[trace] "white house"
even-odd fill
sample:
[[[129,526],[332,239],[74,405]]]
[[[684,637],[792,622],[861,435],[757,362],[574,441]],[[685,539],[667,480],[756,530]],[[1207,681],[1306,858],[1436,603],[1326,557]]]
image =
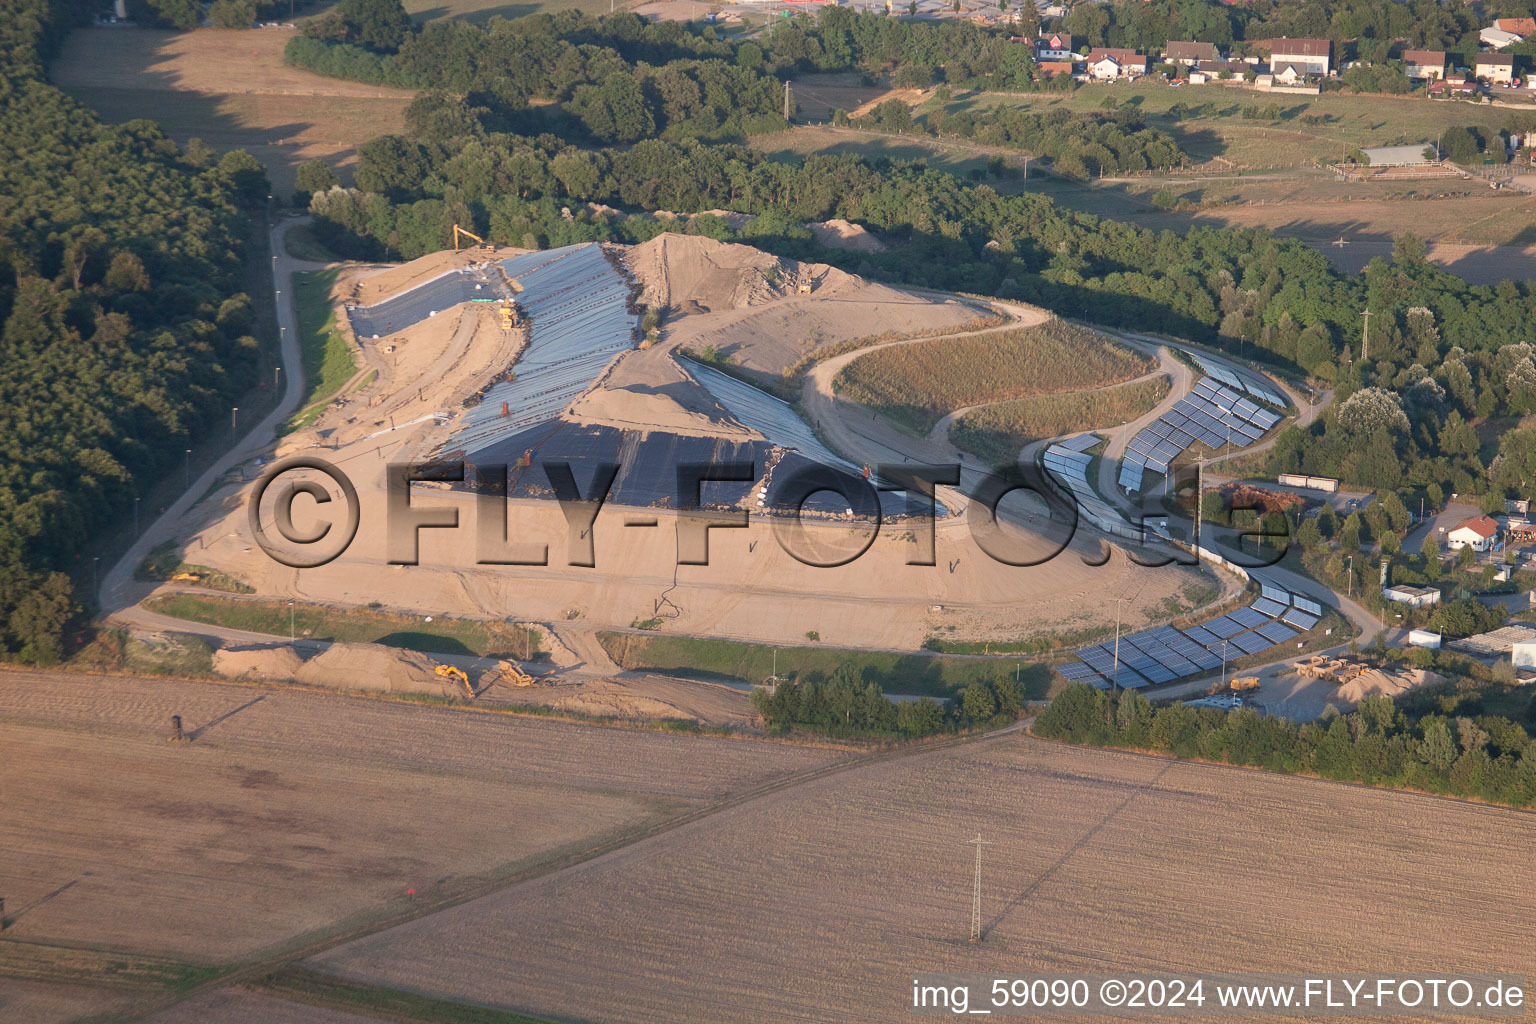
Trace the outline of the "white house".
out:
[[[1383,588],[1383,596],[1386,600],[1416,608],[1432,606],[1439,603],[1441,596],[1439,590],[1431,588],[1397,584]]]
[[[1280,37],[1266,41],[1270,52],[1270,61],[1272,70],[1284,64],[1293,64],[1305,69],[1305,74],[1327,75],[1331,67],[1331,46],[1328,39],[1317,39]]]
[[[1482,44],[1497,50],[1501,50],[1510,45],[1522,41],[1523,37],[1515,33],[1507,31],[1494,27],[1480,29],[1479,39]]]
[[[1498,532],[1498,524],[1491,518],[1485,515],[1464,521],[1447,533],[1447,543],[1451,549],[1458,550],[1466,546],[1477,552],[1485,552],[1491,549]]]
[[[1291,86],[1304,81],[1308,71],[1306,65],[1288,62],[1274,62],[1271,67],[1271,79],[1276,84]]]
[[[1434,81],[1444,78],[1446,60],[1444,51],[1420,50],[1406,50],[1402,56],[1407,77],[1411,80],[1420,81]]]
[[[1514,80],[1514,59],[1513,55],[1481,53],[1474,58],[1474,71],[1477,78],[1486,79],[1491,83],[1506,84]]]
[[[1096,79],[1107,80],[1124,77],[1129,78],[1145,74],[1147,67],[1147,57],[1132,49],[1110,48],[1092,49],[1086,60],[1086,65],[1089,75]]]
[[[1035,43],[1035,58],[1037,62],[1049,62],[1070,61],[1075,60],[1073,36],[1065,33],[1057,33],[1049,35],[1042,35]]]

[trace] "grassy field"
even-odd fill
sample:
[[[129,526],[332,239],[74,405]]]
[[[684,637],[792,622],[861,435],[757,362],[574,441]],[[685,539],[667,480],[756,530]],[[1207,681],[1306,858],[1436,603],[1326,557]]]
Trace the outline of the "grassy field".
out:
[[[358,370],[352,349],[338,327],[331,297],[331,289],[337,275],[337,271],[318,271],[292,275],[302,359],[305,375],[305,395],[299,409],[283,428],[285,432],[301,429],[311,424],[324,410],[326,405]]]
[[[958,447],[981,456],[988,464],[1001,467],[1014,465],[1022,448],[1032,441],[1097,427],[1114,426],[1132,421],[1151,409],[1169,393],[1169,383],[1164,377],[1103,389],[1047,395],[999,403],[974,410],[955,420],[950,426],[949,440]]]
[[[196,137],[218,150],[245,148],[264,163],[278,193],[291,192],[297,166],[308,159],[324,159],[349,181],[356,147],[374,136],[403,129],[403,112],[412,95],[410,91],[327,78],[283,65],[281,52],[294,31],[282,29],[239,31],[204,29],[183,33],[146,29],[92,28],[74,31],[49,71],[52,81],[113,123],[146,117],[159,123],[170,137],[180,143]]]
[[[340,609],[300,603],[291,608],[287,602],[268,602],[173,594],[151,597],[145,605],[158,612],[191,621],[277,636],[295,635],[311,639],[376,644],[440,654],[519,657],[539,651],[539,634],[510,623],[436,616],[428,623],[419,615],[400,615],[368,609]]]
[[[967,685],[978,680],[1017,672],[1030,699],[1045,697],[1050,673],[1041,665],[1021,664],[1009,659],[980,659],[808,647],[777,647],[728,640],[674,636],[642,636],[620,633],[599,633],[599,638],[611,658],[625,669],[649,669],[682,676],[761,682],[777,669],[779,676],[819,674],[827,676],[843,665],[853,665],[866,681],[875,682],[887,693],[952,697]]]
[[[837,375],[833,386],[841,398],[868,406],[903,428],[924,435],[945,415],[963,407],[1103,386],[1131,379],[1154,369],[1154,361],[1112,343],[1093,331],[1054,319],[1041,325],[978,336],[887,347],[853,361]]]
[[[783,162],[798,163],[811,154],[852,154],[868,159],[919,160],[936,169],[968,178],[973,171],[985,171],[990,155],[1002,155],[1014,167],[1022,168],[1023,158],[1018,152],[943,141],[929,136],[898,136],[818,125],[801,125],[786,131],[751,137],[748,144],[771,158]],[[1001,178],[989,175],[983,180],[1001,192],[1017,192],[1022,190],[1024,182],[1021,174],[1010,173]]]
[[[1021,106],[1039,112],[1061,109],[1083,112],[1100,111],[1107,100],[1137,107],[1149,125],[1167,130],[1196,161],[1219,157],[1247,167],[1297,166],[1338,160],[1352,148],[1430,141],[1449,126],[1470,125],[1494,129],[1504,126],[1510,108],[1432,101],[1421,98],[1329,93],[1316,96],[1277,94],[1215,84],[1174,88],[1150,81],[1132,83],[1090,84],[1068,93],[967,93],[950,100],[952,109]],[[1276,107],[1282,116],[1277,120],[1245,116],[1245,107]]]
[[[1531,974],[1536,957],[1506,937],[1528,931],[1521,852],[1536,840],[1536,817],[1502,809],[1006,736],[858,768],[774,794],[608,857],[341,947],[311,962],[350,979],[565,1019],[627,1021],[910,1020],[913,972],[1008,977],[1062,973],[1303,972],[1342,962],[1390,965],[1393,971],[1506,970]],[[968,943],[974,850],[964,842],[980,831],[983,836],[982,944]]]

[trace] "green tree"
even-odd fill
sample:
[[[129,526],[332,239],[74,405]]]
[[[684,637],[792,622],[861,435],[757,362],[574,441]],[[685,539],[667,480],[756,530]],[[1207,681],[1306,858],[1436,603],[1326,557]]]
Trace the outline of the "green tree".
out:
[[[977,723],[989,720],[997,713],[995,699],[990,688],[982,683],[974,683],[967,686],[961,693],[961,714],[967,721]]]
[[[229,29],[248,29],[255,25],[257,14],[257,8],[254,0],[216,0],[210,5],[208,13],[214,27]]]
[[[1440,547],[1432,531],[1426,534],[1421,549],[1421,555],[1423,559],[1423,572],[1430,580],[1438,579],[1441,574],[1440,555]]]

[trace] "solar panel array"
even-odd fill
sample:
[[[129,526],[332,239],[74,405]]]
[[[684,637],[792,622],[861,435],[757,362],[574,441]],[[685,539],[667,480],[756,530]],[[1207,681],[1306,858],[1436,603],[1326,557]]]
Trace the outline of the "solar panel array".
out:
[[[1293,594],[1281,584],[1251,573],[1261,587],[1261,597],[1252,604],[1200,625],[1179,629],[1167,625],[1119,637],[1118,656],[1114,639],[1075,652],[1081,660],[1056,667],[1057,672],[1070,681],[1086,682],[1100,689],[1109,689],[1112,681],[1121,688],[1134,689],[1166,683],[1217,669],[1226,661],[1261,652],[1292,640],[1318,623],[1321,609],[1317,603]],[[1316,615],[1302,609],[1302,604],[1319,609]]]
[[[1243,391],[1261,400],[1284,409],[1288,403],[1278,390],[1260,380],[1256,374],[1235,371],[1210,360],[1191,355],[1193,359],[1207,375],[1231,388]]]
[[[1123,457],[1118,482],[1125,491],[1140,491],[1145,472],[1164,474],[1179,455],[1198,442],[1215,449],[1230,441],[1239,448],[1249,446],[1282,419],[1278,414],[1263,408],[1226,385],[1208,378],[1203,378],[1167,412],[1137,433],[1131,440]]]
[[[788,404],[745,382],[714,369],[688,360],[683,365],[687,372],[700,384],[739,422],[781,446],[796,449],[806,456],[824,465],[844,468],[858,473],[862,468],[836,455],[822,444],[811,429]]]
[[[1091,525],[1108,534],[1138,541],[1144,541],[1146,532],[1142,526],[1127,520],[1121,512],[1104,501],[1087,480],[1091,459],[1086,452],[1100,442],[1100,438],[1092,433],[1085,433],[1048,446],[1042,459],[1045,470],[1072,495],[1080,516]]]
[[[501,261],[501,269],[522,287],[517,302],[530,320],[529,343],[515,366],[515,378],[492,385],[478,405],[466,411],[449,445],[470,455],[503,439],[556,416],[596,379],[610,360],[633,345],[637,317],[629,311],[630,284],[609,262],[598,243],[587,243],[520,255]]]

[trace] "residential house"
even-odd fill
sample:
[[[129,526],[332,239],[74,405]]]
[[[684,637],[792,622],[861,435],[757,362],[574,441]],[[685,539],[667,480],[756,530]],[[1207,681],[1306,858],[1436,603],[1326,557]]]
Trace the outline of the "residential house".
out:
[[[1514,81],[1514,56],[1496,53],[1479,53],[1474,60],[1474,73],[1476,77],[1497,84],[1508,84]]]
[[[1416,608],[1431,606],[1440,603],[1441,595],[1438,589],[1397,584],[1383,588],[1383,596],[1386,600]]]
[[[1282,37],[1267,41],[1258,48],[1269,48],[1271,69],[1286,63],[1303,66],[1306,74],[1327,75],[1331,69],[1331,47],[1328,39],[1304,38],[1296,39]]]
[[[1076,58],[1073,51],[1074,43],[1073,37],[1069,34],[1058,33],[1046,36],[1042,36],[1035,42],[1035,58],[1037,62],[1050,62],[1071,61]]]
[[[1287,61],[1285,62],[1276,62],[1271,65],[1271,77],[1274,84],[1290,86],[1303,83],[1308,73],[1307,65]]]
[[[1444,51],[1422,50],[1408,50],[1403,53],[1402,58],[1405,64],[1406,75],[1411,81],[1436,81],[1444,78],[1446,60]]]
[[[1475,96],[1478,92],[1479,88],[1475,80],[1469,80],[1467,76],[1460,74],[1453,74],[1440,81],[1430,83],[1427,88],[1427,93],[1432,96],[1441,96],[1462,97]]]
[[[1482,45],[1488,46],[1496,50],[1501,50],[1512,44],[1523,40],[1524,36],[1493,27],[1480,29],[1479,38]]]
[[[1498,523],[1489,516],[1483,515],[1463,522],[1448,532],[1447,537],[1448,546],[1455,551],[1468,546],[1476,552],[1486,552],[1492,548],[1498,533]]]
[[[1528,17],[1518,17],[1514,18],[1500,18],[1495,20],[1493,28],[1519,36],[1523,38],[1536,34],[1536,18]]]
[[[1204,61],[1214,61],[1220,59],[1220,55],[1215,44],[1206,42],[1186,41],[1169,41],[1162,57],[1166,63],[1193,67]]]
[[[1234,78],[1242,78],[1248,71],[1257,71],[1259,66],[1240,60],[1230,60],[1202,60],[1197,67],[1198,71],[1212,78],[1219,77],[1222,72],[1227,72]]]
[[[1086,60],[1087,71],[1092,78],[1100,80],[1110,80],[1120,78],[1131,78],[1147,73],[1147,57],[1133,49],[1110,48],[1092,49]]]

